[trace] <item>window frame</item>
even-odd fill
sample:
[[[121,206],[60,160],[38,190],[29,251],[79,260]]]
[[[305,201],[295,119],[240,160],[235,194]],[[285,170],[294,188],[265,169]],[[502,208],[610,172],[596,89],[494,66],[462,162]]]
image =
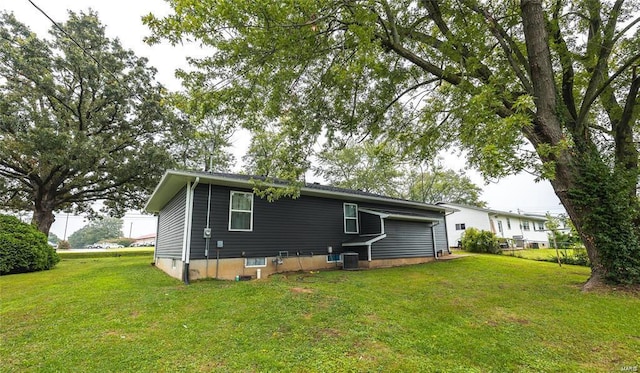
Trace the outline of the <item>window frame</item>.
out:
[[[267,262],[266,257],[250,257],[252,258],[247,257],[244,262],[245,268],[262,268],[267,266]],[[264,262],[264,264],[256,264],[250,265],[248,264],[248,260],[255,260],[258,259],[262,259]]]
[[[249,232],[253,231],[253,221],[254,199],[254,195],[252,192],[236,191],[230,191],[229,204],[229,212],[228,227],[228,231],[245,232]],[[244,229],[232,228],[231,224],[233,212],[246,213],[250,213],[249,229]],[[233,198],[234,194],[239,194],[250,195],[251,205],[251,210],[243,210],[233,209]]]
[[[524,231],[528,231],[532,230],[530,228],[530,222],[526,220],[523,220],[522,223],[522,228]]]
[[[358,209],[358,205],[354,203],[349,203],[345,202],[344,204],[343,202],[343,223],[344,233],[347,234],[359,234],[359,226]],[[351,206],[355,206],[355,217],[347,217],[346,211],[347,205]],[[347,228],[347,221],[349,220],[355,220],[356,224],[356,228],[355,231],[348,231]]]
[[[462,230],[466,230],[466,223],[456,223],[455,226],[455,230],[458,231]]]

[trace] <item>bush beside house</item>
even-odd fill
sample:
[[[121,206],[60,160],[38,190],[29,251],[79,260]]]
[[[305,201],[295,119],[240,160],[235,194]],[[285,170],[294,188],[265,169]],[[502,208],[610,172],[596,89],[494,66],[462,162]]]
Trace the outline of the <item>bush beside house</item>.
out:
[[[466,251],[480,253],[500,254],[502,251],[500,247],[498,238],[494,233],[487,231],[474,228],[467,228],[461,237],[462,249]]]
[[[60,260],[54,249],[47,243],[47,237],[33,226],[22,222],[17,218],[12,216],[0,215],[0,275],[47,270],[53,268]]]

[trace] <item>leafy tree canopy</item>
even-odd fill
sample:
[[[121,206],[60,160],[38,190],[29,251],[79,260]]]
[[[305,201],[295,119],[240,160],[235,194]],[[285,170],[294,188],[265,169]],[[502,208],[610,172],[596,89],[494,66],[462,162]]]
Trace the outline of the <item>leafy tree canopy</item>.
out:
[[[47,233],[54,220],[53,211],[92,212],[92,202],[103,199],[105,209],[119,216],[128,208],[140,207],[164,170],[172,163],[165,146],[171,126],[169,113],[161,106],[165,90],[154,82],[155,69],[148,66],[145,58],[136,57],[132,51],[124,49],[117,39],[109,39],[95,12],[82,13],[69,12],[68,21],[50,29],[50,38],[40,38],[11,14],[0,13],[0,149],[0,203],[7,208],[18,211],[33,210],[33,220],[41,231]]]
[[[319,153],[317,157],[317,164],[314,168],[315,174],[322,177],[332,185],[427,203],[450,202],[484,207],[486,203],[480,200],[481,189],[471,181],[468,177],[461,173],[446,169],[439,165],[428,165],[423,162],[418,163],[403,155],[402,151],[386,143],[375,144],[369,141],[358,144],[348,144],[340,149],[329,148]]]
[[[122,220],[118,218],[108,218],[98,219],[92,221],[84,227],[76,231],[70,235],[68,241],[72,248],[81,248],[87,245],[93,244],[103,240],[111,239],[115,239],[123,236],[122,231]]]
[[[210,103],[229,120],[250,129],[276,124],[296,134],[301,147],[308,146],[323,135],[331,145],[346,137],[383,139],[397,142],[404,151],[428,161],[443,146],[454,144],[467,151],[469,164],[490,177],[500,177],[526,168],[548,178],[586,245],[592,266],[592,276],[586,288],[606,280],[640,284],[640,208],[638,198],[638,107],[640,44],[638,0],[543,1],[405,0],[392,2],[385,0],[265,2],[171,0],[174,13],[160,19],[149,14],[144,20],[154,32],[150,42],[166,39],[174,43],[192,39],[213,48],[209,57],[191,60],[195,71],[184,75],[185,82],[207,82]]]

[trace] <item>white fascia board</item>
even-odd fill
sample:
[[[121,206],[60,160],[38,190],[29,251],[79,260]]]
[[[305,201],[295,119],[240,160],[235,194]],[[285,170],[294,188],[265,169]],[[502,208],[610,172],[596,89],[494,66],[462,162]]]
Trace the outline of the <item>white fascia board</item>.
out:
[[[383,234],[363,242],[343,243],[342,246],[368,246],[372,244],[383,239],[388,235],[384,234]]]
[[[440,220],[435,218],[431,218],[419,216],[399,214],[387,213],[371,210],[364,208],[360,208],[359,211],[369,214],[381,217],[382,219],[403,220],[407,221],[430,222],[439,222]]]

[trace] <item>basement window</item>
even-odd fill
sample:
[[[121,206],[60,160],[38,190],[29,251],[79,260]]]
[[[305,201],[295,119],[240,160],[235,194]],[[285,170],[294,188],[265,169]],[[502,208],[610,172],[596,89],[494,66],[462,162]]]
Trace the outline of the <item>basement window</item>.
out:
[[[338,253],[327,254],[327,263],[338,263],[342,262],[342,255]]]
[[[458,230],[465,230],[466,228],[466,224],[464,223],[458,223],[460,224],[455,224],[455,229]]]
[[[256,257],[254,258],[245,258],[245,267],[266,267],[266,257]]]

